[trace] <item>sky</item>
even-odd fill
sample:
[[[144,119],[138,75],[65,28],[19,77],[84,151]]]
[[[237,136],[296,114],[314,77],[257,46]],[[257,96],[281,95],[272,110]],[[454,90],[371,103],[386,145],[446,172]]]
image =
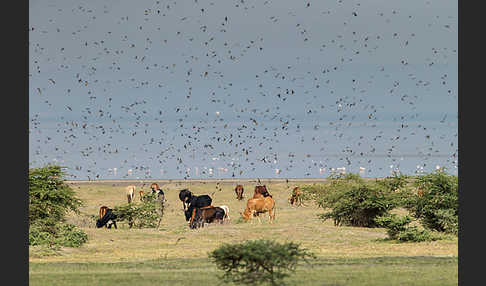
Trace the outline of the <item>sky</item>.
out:
[[[458,158],[457,1],[251,1],[247,0],[229,1],[104,1],[30,1],[29,8],[29,166],[37,167],[53,164],[65,166],[69,179],[297,178],[326,177],[335,172],[354,172],[366,177],[384,177],[396,170],[409,175],[428,173],[442,166],[449,173],[457,175]]]

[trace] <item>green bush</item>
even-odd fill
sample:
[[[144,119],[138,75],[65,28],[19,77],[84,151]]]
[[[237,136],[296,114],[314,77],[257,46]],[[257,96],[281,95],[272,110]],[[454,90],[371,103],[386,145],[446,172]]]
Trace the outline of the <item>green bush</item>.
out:
[[[442,232],[457,234],[458,228],[458,180],[457,176],[448,175],[442,170],[437,170],[436,172],[418,177],[414,185],[417,189],[421,189],[422,192],[409,197],[404,206],[414,217],[418,219],[425,228]]]
[[[62,178],[65,174],[60,166],[50,165],[42,168],[29,169],[29,222],[33,222],[39,219],[49,219],[53,221],[64,221],[66,213],[69,211],[79,212],[79,207],[82,206],[82,201],[75,196],[75,192],[71,189],[69,185],[65,184]]]
[[[409,241],[413,242],[430,241],[436,240],[440,239],[440,237],[425,229],[419,229],[415,226],[407,226],[412,222],[412,218],[408,216],[399,217],[394,214],[387,215],[376,218],[376,221],[379,226],[386,228],[389,239],[396,240],[404,242]]]
[[[157,227],[159,223],[163,216],[164,210],[164,204],[160,204],[160,203],[156,198],[156,194],[145,194],[143,202],[134,202],[127,204],[116,206],[113,208],[113,212],[117,215],[117,222],[120,221],[121,222],[126,221],[130,227],[147,228],[152,228]]]
[[[217,268],[224,271],[224,275],[219,278],[226,282],[231,282],[239,284],[247,284],[254,285],[268,283],[272,285],[283,285],[283,279],[289,275],[288,272],[294,272],[299,261],[302,260],[308,262],[307,258],[315,258],[315,256],[307,250],[300,248],[299,244],[291,242],[281,244],[277,242],[266,240],[245,241],[239,244],[224,244],[217,249],[209,253],[209,256],[217,266]]]
[[[376,227],[375,218],[386,214],[398,205],[396,194],[377,182],[365,182],[358,174],[347,174],[338,176],[330,177],[330,183],[321,185],[317,187],[315,185],[312,191],[314,198],[318,206],[331,211],[320,215],[320,218],[326,220],[332,218],[336,226],[344,225],[366,227]]]
[[[70,210],[79,215],[79,207],[82,206],[82,201],[75,196],[75,192],[66,184],[62,178],[65,174],[60,166],[48,165],[46,167],[40,168],[29,169],[29,245],[45,245],[51,247],[57,247],[61,246],[72,247],[78,247],[88,240],[87,235],[81,230],[77,229],[74,225],[66,223],[66,215]]]
[[[78,247],[87,242],[88,238],[87,234],[75,227],[74,225],[65,223],[61,223],[53,225],[46,224],[37,222],[29,226],[29,245],[35,246],[38,245],[59,246],[70,247]]]

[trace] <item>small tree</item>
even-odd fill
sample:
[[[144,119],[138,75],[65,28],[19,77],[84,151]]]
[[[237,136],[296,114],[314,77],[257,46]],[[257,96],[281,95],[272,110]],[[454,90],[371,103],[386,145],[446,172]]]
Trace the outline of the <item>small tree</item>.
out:
[[[79,207],[82,206],[82,201],[75,196],[75,192],[63,180],[64,173],[61,166],[47,165],[46,167],[40,168],[34,168],[29,170],[29,245],[39,245],[60,246],[77,247],[87,241],[88,237],[82,230],[78,230],[74,225],[65,223],[65,217],[69,210],[79,214]]]
[[[446,174],[442,168],[433,173],[418,177],[414,185],[417,189],[421,189],[419,193],[409,197],[405,204],[405,208],[412,213],[412,215],[420,221],[423,226],[429,229],[444,232],[457,234],[458,228],[458,180],[457,176],[453,176]]]
[[[209,253],[209,257],[214,261],[219,269],[225,271],[224,275],[220,277],[223,281],[244,284],[254,285],[266,283],[273,285],[280,285],[284,284],[282,280],[289,275],[288,272],[294,272],[298,263],[301,259],[308,262],[307,258],[315,258],[314,254],[305,249],[300,248],[299,244],[291,242],[281,244],[273,241],[265,240],[256,240],[252,241],[248,241],[238,244],[224,244],[217,249]]]
[[[117,216],[117,221],[126,221],[131,229],[132,225],[139,228],[148,228],[157,227],[159,223],[163,216],[164,204],[159,201],[156,194],[145,194],[143,202],[133,202],[129,204],[120,205],[114,207],[113,211]]]
[[[330,177],[330,183],[313,188],[314,198],[319,207],[330,210],[326,213],[322,214],[319,217],[325,220],[329,219],[333,219],[335,226],[345,225],[365,227],[376,227],[375,218],[386,214],[398,204],[396,196],[390,189],[381,184],[374,182],[367,183],[357,174],[349,174],[345,175],[335,176]]]
[[[431,231],[424,229],[420,229],[416,226],[409,226],[413,219],[408,216],[399,217],[395,214],[390,214],[376,218],[376,221],[379,226],[386,228],[389,239],[404,242],[412,241],[411,242],[431,241],[441,239],[441,237],[434,235]]]

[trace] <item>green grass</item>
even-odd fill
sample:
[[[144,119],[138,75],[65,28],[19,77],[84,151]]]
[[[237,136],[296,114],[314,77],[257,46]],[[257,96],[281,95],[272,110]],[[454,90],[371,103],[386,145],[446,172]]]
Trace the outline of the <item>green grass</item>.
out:
[[[161,259],[137,262],[102,263],[30,263],[30,285],[171,285],[203,285],[220,284],[217,277],[220,273],[208,259]],[[284,280],[291,285],[451,285],[457,285],[457,258],[435,257],[379,257],[375,258],[344,258],[332,259],[320,258],[308,265],[302,264],[298,267],[295,275]]]
[[[322,222],[316,216],[324,211],[311,204],[305,207],[291,207],[287,200],[294,185],[283,183],[272,183],[266,185],[276,201],[276,222],[270,225],[267,216],[263,216],[261,225],[256,219],[253,223],[237,223],[240,214],[244,209],[248,198],[252,195],[255,184],[245,184],[245,201],[236,201],[234,191],[235,182],[221,185],[222,191],[217,190],[215,183],[193,183],[183,184],[160,184],[165,191],[168,204],[160,229],[128,229],[126,225],[120,224],[118,229],[96,229],[90,215],[97,215],[100,205],[112,206],[126,202],[124,184],[73,184],[77,194],[85,203],[81,210],[83,214],[79,216],[71,215],[68,221],[82,228],[88,235],[90,241],[79,248],[62,248],[59,252],[47,251],[40,247],[29,247],[30,285],[194,285],[222,284],[216,278],[220,273],[208,259],[207,254],[221,244],[261,238],[297,242],[314,252],[319,257],[311,266],[301,265],[294,274],[286,280],[291,285],[457,285],[458,253],[458,237],[451,237],[445,240],[415,243],[400,243],[384,240],[387,236],[384,228],[335,227],[331,221]],[[231,222],[223,225],[212,224],[202,229],[190,230],[184,218],[182,205],[178,198],[178,191],[186,187],[196,194],[209,194],[213,199],[213,205],[229,205]],[[401,208],[393,212],[406,213]],[[134,199],[138,200],[138,190]]]

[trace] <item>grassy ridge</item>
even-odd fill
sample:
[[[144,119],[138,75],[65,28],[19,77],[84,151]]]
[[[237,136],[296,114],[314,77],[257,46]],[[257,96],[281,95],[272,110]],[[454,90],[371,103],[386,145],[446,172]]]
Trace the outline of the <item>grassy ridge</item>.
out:
[[[287,200],[294,185],[283,183],[266,184],[277,203],[275,224],[268,224],[268,216],[264,216],[260,225],[256,219],[253,223],[238,223],[239,213],[244,210],[247,199],[252,195],[255,184],[245,184],[245,201],[236,201],[234,191],[234,185],[210,183],[186,184],[176,183],[161,185],[165,192],[168,203],[160,229],[129,229],[121,223],[118,230],[96,229],[89,215],[97,215],[100,205],[112,206],[124,203],[126,199],[124,188],[125,184],[120,183],[102,184],[74,184],[73,188],[85,204],[81,209],[85,216],[70,216],[69,221],[82,228],[88,234],[89,242],[79,248],[63,248],[58,255],[48,255],[39,248],[31,246],[29,253],[31,285],[116,285],[144,285],[161,284],[182,285],[218,283],[216,267],[207,259],[207,253],[221,244],[261,238],[298,242],[315,253],[319,258],[313,263],[314,267],[304,266],[299,267],[296,274],[286,280],[292,285],[302,284],[309,285],[457,285],[457,259],[458,251],[457,238],[432,242],[410,243],[399,243],[382,240],[387,236],[385,230],[379,228],[335,227],[331,221],[322,222],[316,215],[324,211],[311,204],[297,208],[290,206]],[[178,190],[187,187],[195,194],[209,194],[213,199],[213,205],[229,205],[231,222],[223,225],[210,225],[204,229],[190,230],[185,221],[181,203],[178,198]],[[138,190],[134,199],[138,200]],[[143,191],[148,191],[147,185]],[[395,212],[405,212],[399,209]]]

